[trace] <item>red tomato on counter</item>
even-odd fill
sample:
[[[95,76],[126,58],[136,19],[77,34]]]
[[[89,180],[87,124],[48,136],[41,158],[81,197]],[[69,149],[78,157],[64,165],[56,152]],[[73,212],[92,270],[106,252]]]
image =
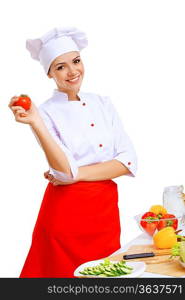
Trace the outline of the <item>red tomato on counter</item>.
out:
[[[157,228],[158,224],[158,218],[156,214],[152,212],[146,212],[142,217],[140,223],[140,224],[143,228],[149,235],[153,236],[153,235]]]
[[[176,215],[170,214],[166,214],[162,216],[164,217],[159,221],[157,228],[159,230],[160,230],[166,227],[170,226],[174,228],[176,230],[178,226],[178,219],[174,216]]]
[[[13,106],[21,106],[26,110],[30,109],[31,105],[31,99],[26,95],[21,94],[18,98],[18,100],[14,102]]]

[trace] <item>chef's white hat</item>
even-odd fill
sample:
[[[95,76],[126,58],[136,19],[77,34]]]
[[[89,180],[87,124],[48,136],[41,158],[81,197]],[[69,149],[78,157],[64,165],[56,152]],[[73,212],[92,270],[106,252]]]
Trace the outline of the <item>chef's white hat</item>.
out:
[[[50,66],[53,60],[57,57],[65,53],[73,51],[79,51],[87,46],[88,42],[87,38],[85,33],[81,31],[74,27],[65,27],[61,28],[55,28],[48,32],[40,38],[36,39],[30,39],[26,40],[26,47],[30,53],[32,58],[39,61],[43,67],[47,75]]]

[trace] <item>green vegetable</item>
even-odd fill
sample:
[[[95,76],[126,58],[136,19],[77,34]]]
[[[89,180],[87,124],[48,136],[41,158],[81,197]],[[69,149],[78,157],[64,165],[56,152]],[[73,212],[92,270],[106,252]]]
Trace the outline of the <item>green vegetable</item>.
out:
[[[182,242],[177,242],[171,249],[171,257],[175,256],[179,256],[180,243]]]
[[[181,243],[180,241],[179,254],[179,255],[181,259],[181,261],[185,263],[185,243],[183,240]]]
[[[105,265],[110,265],[110,261],[107,257],[106,259],[105,257],[104,262],[102,265],[107,266]]]
[[[129,266],[127,266],[125,261],[123,260],[117,263],[112,263],[107,257],[102,264],[101,262],[99,265],[92,267],[84,268],[84,270],[79,272],[81,273],[79,274],[88,275],[94,275],[100,277],[116,277],[118,276],[130,274],[132,272],[133,268]]]
[[[178,256],[179,256],[182,262],[185,262],[185,241],[180,241],[182,242],[177,242],[171,249],[171,258]]]

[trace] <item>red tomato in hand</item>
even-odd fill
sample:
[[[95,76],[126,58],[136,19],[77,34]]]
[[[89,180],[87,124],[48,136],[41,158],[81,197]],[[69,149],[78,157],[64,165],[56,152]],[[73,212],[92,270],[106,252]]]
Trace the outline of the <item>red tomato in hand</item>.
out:
[[[159,221],[157,229],[160,230],[166,227],[170,226],[174,228],[176,230],[178,226],[178,219],[174,216],[176,215],[170,214],[166,214],[164,215],[163,215],[162,219]]]
[[[20,106],[24,108],[26,110],[30,109],[31,105],[31,100],[27,95],[23,95],[23,94],[19,96],[17,101],[14,102],[13,106]]]
[[[146,212],[142,217],[140,223],[140,224],[143,228],[149,235],[153,236],[153,235],[157,228],[158,224],[158,218],[156,214],[152,212]]]

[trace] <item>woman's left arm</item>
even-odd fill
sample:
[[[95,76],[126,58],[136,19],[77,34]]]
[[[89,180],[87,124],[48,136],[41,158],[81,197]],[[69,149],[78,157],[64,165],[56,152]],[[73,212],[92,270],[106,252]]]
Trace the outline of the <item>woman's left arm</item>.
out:
[[[78,172],[78,174],[76,178],[76,181],[68,182],[63,182],[56,179],[50,174],[49,175],[49,171],[45,172],[44,174],[45,178],[55,185],[61,185],[72,184],[79,181],[92,181],[107,180],[122,176],[123,175],[127,175],[131,174],[130,170],[122,164],[122,163],[115,159],[112,160],[95,164],[91,165],[83,166],[79,167]]]
[[[106,180],[115,178],[123,175],[127,175],[131,173],[130,170],[119,161],[115,159],[112,160],[103,162],[91,165],[83,166],[79,167],[79,169],[78,174],[76,179],[80,181],[91,181]]]

